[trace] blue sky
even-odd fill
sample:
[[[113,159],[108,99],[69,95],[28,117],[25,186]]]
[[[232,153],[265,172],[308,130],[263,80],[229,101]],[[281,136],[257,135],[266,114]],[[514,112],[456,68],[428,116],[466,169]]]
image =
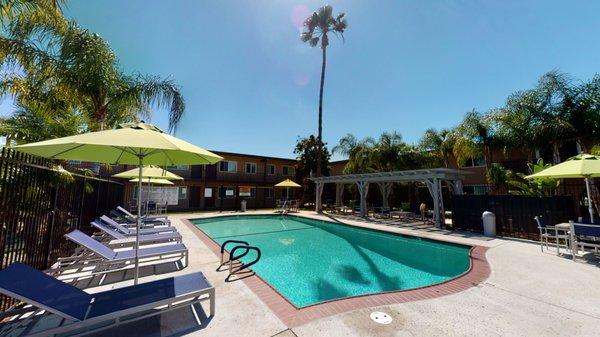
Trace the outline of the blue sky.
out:
[[[333,146],[348,131],[359,137],[377,136],[383,131],[399,131],[408,142],[416,142],[424,130],[430,127],[440,128],[455,125],[466,112],[474,108],[483,111],[501,105],[510,93],[533,86],[540,75],[552,69],[559,69],[581,79],[588,79],[600,70],[600,38],[599,1],[401,1],[397,0],[379,1],[329,1],[335,12],[346,12],[349,25],[345,43],[334,38],[328,51],[324,114],[324,140]],[[316,133],[320,60],[320,51],[300,43],[298,25],[302,16],[324,4],[320,1],[246,0],[194,1],[105,0],[101,1],[73,0],[68,3],[67,15],[76,19],[82,26],[98,33],[108,41],[118,56],[125,71],[153,74],[172,78],[181,85],[187,104],[186,114],[178,129],[177,136],[209,149],[290,157],[297,137]],[[166,114],[157,111],[151,120],[166,128]]]

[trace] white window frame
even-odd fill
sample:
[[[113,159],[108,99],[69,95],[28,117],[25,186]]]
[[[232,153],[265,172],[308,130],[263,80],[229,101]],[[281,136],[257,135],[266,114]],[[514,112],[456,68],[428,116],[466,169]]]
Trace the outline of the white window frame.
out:
[[[244,170],[246,174],[256,174],[257,172],[257,164],[254,162],[246,162],[245,164],[245,168]],[[248,164],[249,166],[254,168],[253,172],[248,172]]]
[[[235,187],[231,187],[226,186],[222,187],[219,187],[219,198],[221,198],[221,188],[223,191],[223,199],[232,199],[236,197],[236,191]],[[232,190],[233,192],[234,193],[230,196],[227,195],[227,190]]]
[[[219,167],[219,172],[228,173],[237,173],[237,161],[227,160],[225,160],[218,163]],[[227,171],[221,169],[221,163],[224,163],[222,162],[227,162],[228,170],[225,170]],[[235,170],[230,172],[229,167],[232,163],[235,165]]]
[[[276,165],[272,164],[267,164],[267,175],[275,175],[277,173],[277,169]],[[273,169],[271,174],[271,168],[270,170],[271,166]]]
[[[295,167],[293,166],[288,165],[284,165],[282,169],[282,174],[286,176],[293,176],[295,173]],[[284,168],[287,168],[288,173],[284,173]]]
[[[266,188],[264,189],[265,197],[266,198],[270,199],[274,198],[274,188]],[[270,191],[269,195],[267,195],[266,191]]]
[[[471,164],[467,166],[468,165],[463,164],[462,168],[471,168],[486,167],[486,162],[485,158],[470,158],[466,161]],[[482,162],[482,164],[480,165],[475,165],[475,161],[480,159]]]

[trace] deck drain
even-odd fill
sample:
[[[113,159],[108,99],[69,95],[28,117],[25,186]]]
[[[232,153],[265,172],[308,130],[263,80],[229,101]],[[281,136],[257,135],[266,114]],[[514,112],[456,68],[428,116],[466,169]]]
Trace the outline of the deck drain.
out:
[[[381,324],[390,324],[392,321],[392,317],[385,313],[381,312],[373,312],[370,314],[370,318],[375,322]]]

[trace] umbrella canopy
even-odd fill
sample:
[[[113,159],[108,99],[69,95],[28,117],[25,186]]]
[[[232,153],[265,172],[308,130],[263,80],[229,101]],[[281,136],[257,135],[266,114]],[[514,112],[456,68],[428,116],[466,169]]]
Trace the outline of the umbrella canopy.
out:
[[[167,166],[176,165],[213,164],[223,159],[223,158],[209,151],[172,136],[151,125],[143,123],[122,124],[120,128],[77,135],[22,145],[15,147],[19,151],[51,159],[71,160],[115,164],[139,165],[141,156],[143,165],[160,165]]]
[[[135,276],[134,281],[137,285],[139,274],[139,237],[141,222],[141,200],[142,170],[144,165],[162,165],[167,166],[176,165],[213,164],[223,159],[223,158],[211,152],[167,134],[153,125],[144,123],[130,123],[121,125],[116,129],[94,132],[17,146],[17,150],[23,152],[51,159],[70,160],[115,164],[138,165],[138,173],[137,224],[135,248]]]
[[[146,182],[147,178],[159,179],[170,180],[183,180],[184,178],[155,165],[149,165],[142,168],[142,178],[144,178],[144,182]],[[136,168],[113,175],[113,177],[119,178],[130,179],[138,178],[140,169]]]
[[[302,186],[289,179],[285,179],[285,180],[273,186],[278,187],[285,187],[298,188]]]
[[[143,178],[142,181],[142,183],[154,185],[173,185],[175,184],[171,181],[166,179],[150,178]],[[135,178],[128,181],[132,182],[139,182],[139,178]]]
[[[593,209],[593,202],[591,196],[591,192],[590,179],[596,177],[600,177],[600,157],[588,154],[580,154],[570,158],[563,162],[554,166],[548,168],[542,171],[525,177],[526,179],[545,178],[585,178],[588,203],[588,210],[590,215],[590,219],[592,223],[594,222]]]
[[[555,165],[535,174],[530,175],[526,177],[527,179],[540,178],[545,178],[549,177],[554,178],[577,178],[596,177],[600,177],[600,157],[587,154],[580,154],[575,156],[574,156],[559,164]]]

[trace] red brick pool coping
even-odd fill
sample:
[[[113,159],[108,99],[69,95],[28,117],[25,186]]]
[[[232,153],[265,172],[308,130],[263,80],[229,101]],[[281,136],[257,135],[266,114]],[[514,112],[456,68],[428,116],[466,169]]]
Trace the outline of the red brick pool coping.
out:
[[[297,308],[261,278],[257,274],[241,280],[270,308],[281,321],[289,327],[296,327],[314,320],[358,309],[430,299],[436,298],[461,292],[477,285],[489,277],[490,268],[485,256],[488,247],[475,245],[470,251],[471,267],[467,272],[458,277],[442,283],[421,288],[399,291],[392,291],[369,295],[362,295],[338,299],[320,303],[302,308]],[[213,252],[220,257],[220,246],[202,231],[191,223],[188,219],[181,219],[184,224]]]

